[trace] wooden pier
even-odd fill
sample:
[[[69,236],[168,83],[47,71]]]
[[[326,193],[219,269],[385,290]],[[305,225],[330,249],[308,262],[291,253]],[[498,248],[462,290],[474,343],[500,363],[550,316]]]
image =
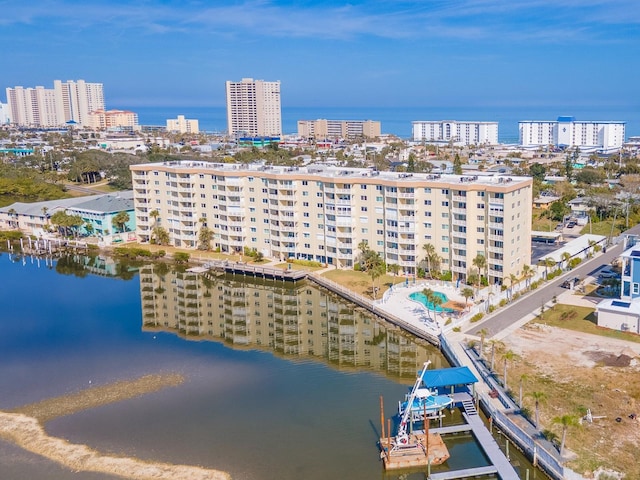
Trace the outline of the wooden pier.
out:
[[[207,270],[248,276],[294,282],[307,278],[307,272],[300,270],[285,269],[263,266],[258,266],[240,262],[234,262],[215,260],[206,263],[204,266]]]
[[[501,480],[519,480],[519,476],[505,455],[500,449],[496,441],[487,428],[478,413],[473,402],[472,395],[456,393],[456,403],[463,408],[463,416],[467,423],[462,425],[449,426],[430,429],[431,432],[443,435],[471,431],[492,465],[429,474],[428,480],[446,480],[461,479],[486,475],[498,475]]]
[[[379,443],[381,450],[381,457],[384,462],[385,469],[390,470],[418,468],[423,468],[433,465],[439,465],[445,462],[450,456],[447,448],[439,434],[430,432],[426,437],[423,430],[419,432],[413,432],[409,437],[409,441],[413,448],[404,448],[398,451],[393,449],[393,440],[390,438],[380,438]]]

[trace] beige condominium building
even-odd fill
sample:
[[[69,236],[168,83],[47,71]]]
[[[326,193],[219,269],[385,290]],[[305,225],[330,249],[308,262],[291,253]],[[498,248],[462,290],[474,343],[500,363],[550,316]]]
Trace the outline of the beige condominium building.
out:
[[[280,81],[273,81],[255,80],[251,78],[243,78],[240,82],[226,81],[226,95],[228,130],[228,134],[234,136],[282,136]]]
[[[160,226],[168,231],[171,245],[195,249],[199,243],[199,231],[203,225],[213,230],[215,247],[226,253],[240,252],[246,247],[262,252],[265,256],[281,260],[292,258],[313,260],[340,268],[352,268],[360,253],[359,244],[365,242],[382,256],[387,264],[398,264],[405,275],[415,274],[424,255],[423,245],[431,243],[443,259],[442,270],[452,270],[455,278],[464,278],[472,268],[472,261],[479,253],[488,259],[486,273],[492,282],[500,282],[512,273],[518,276],[531,257],[530,238],[531,226],[532,178],[492,175],[445,175],[381,172],[370,169],[334,167],[321,165],[305,167],[277,167],[255,164],[246,166],[195,161],[174,161],[131,166],[138,240],[144,242],[151,241],[154,227]]]
[[[185,115],[178,115],[176,119],[166,119],[166,130],[170,132],[177,132],[183,134],[199,134],[199,124],[198,120],[194,119],[185,119]]]
[[[320,139],[329,138],[356,138],[360,137],[369,138],[376,138],[381,136],[381,125],[379,121],[365,120],[333,120],[319,119],[317,120],[300,120],[297,122],[298,126],[298,136],[306,138],[316,138]]]

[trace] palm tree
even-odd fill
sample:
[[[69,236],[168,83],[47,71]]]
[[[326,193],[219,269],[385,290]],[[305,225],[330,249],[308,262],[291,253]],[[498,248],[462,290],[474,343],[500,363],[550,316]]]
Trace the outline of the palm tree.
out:
[[[384,275],[386,269],[384,263],[382,259],[378,253],[376,253],[374,259],[371,264],[367,271],[372,280],[372,288],[374,301],[376,298],[376,292],[377,290],[375,284],[375,280],[383,275]]]
[[[394,263],[392,264],[388,264],[387,266],[387,270],[395,275],[394,276],[396,278],[400,270],[400,265]]]
[[[553,259],[549,257],[544,260],[545,270],[545,277],[549,276],[548,275],[547,269],[550,268],[551,268],[557,265],[557,262]]]
[[[487,266],[487,261],[486,257],[482,254],[477,254],[475,258],[472,260],[472,264],[477,268],[480,279],[481,281],[482,275],[484,273]]]
[[[120,232],[124,232],[126,228],[126,223],[129,222],[130,218],[129,214],[125,211],[121,211],[112,218],[112,224],[115,230],[119,230]]]
[[[522,374],[520,377],[519,394],[519,405],[522,409],[523,403],[523,389],[524,381],[528,378],[526,374]]]
[[[526,287],[529,288],[530,286],[530,279],[534,274],[533,269],[530,265],[524,264],[522,269],[523,275],[525,279],[526,283]]]
[[[433,306],[434,314],[434,318],[437,324],[437,308],[441,306],[444,302],[443,298],[439,295],[437,295],[434,291],[430,300]]]
[[[512,273],[509,275],[510,285],[510,293],[512,299],[513,297],[513,292],[515,284],[518,282],[518,279],[516,275]]]
[[[429,312],[430,309],[429,305],[433,305],[432,301],[434,297],[434,292],[433,290],[429,288],[424,288],[421,293],[424,295],[427,301],[426,307]],[[435,319],[435,310],[434,312],[434,321]]]
[[[468,302],[468,298],[472,297],[474,296],[474,292],[472,288],[466,287],[462,289],[463,290],[459,293],[465,298],[465,307],[467,306]]]
[[[572,415],[563,415],[553,419],[552,423],[562,425],[562,435],[560,449],[560,455],[562,458],[564,451],[565,443],[567,431],[570,426],[575,426],[579,424],[576,417]]]
[[[545,393],[541,391],[533,391],[528,395],[533,399],[535,403],[535,425],[539,430],[539,409],[540,403],[545,401],[547,397]]]
[[[426,255],[425,260],[427,263],[427,268],[429,272],[429,273],[431,277],[431,259],[436,252],[435,249],[434,245],[428,243],[423,245],[423,250],[425,251]]]
[[[564,268],[567,269],[569,268],[569,261],[571,257],[571,254],[568,252],[563,252],[561,256],[562,259],[565,263]]]
[[[490,332],[485,328],[483,328],[477,332],[480,336],[480,350],[479,355],[480,353],[480,358],[482,359],[484,355],[484,346],[486,335]]]
[[[515,360],[518,356],[516,353],[511,350],[508,350],[502,354],[502,358],[504,362],[504,382],[503,380],[505,390],[508,390],[507,377],[507,373],[508,363],[513,360]]]
[[[157,209],[153,209],[149,214],[154,220],[154,226],[157,226],[159,215],[160,217],[160,213]]]
[[[469,273],[467,277],[467,282],[474,286],[474,295],[476,291],[477,293],[477,289],[480,282],[480,275],[474,272],[473,273]]]

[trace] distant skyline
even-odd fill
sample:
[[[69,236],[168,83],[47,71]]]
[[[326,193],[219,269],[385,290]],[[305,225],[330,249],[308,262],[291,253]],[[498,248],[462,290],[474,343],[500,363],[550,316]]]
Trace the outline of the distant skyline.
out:
[[[5,87],[50,87],[55,79],[103,83],[107,108],[135,108],[139,106],[225,106],[225,81],[248,77],[281,82],[282,106],[337,106],[370,107],[421,106],[452,107],[465,106],[603,106],[640,105],[639,88],[640,19],[636,0],[448,0],[351,2],[266,0],[216,2],[149,0],[133,4],[119,0],[90,2],[54,1],[11,2],[1,1],[0,42],[4,45],[0,75],[1,100],[6,102]]]

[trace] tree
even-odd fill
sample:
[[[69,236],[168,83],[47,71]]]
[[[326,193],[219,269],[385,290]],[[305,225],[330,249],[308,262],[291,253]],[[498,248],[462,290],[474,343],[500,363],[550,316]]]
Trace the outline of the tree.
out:
[[[125,211],[121,211],[112,218],[112,223],[114,230],[122,232],[126,231],[126,225],[128,221],[129,223],[130,218],[129,214]]]
[[[428,271],[431,278],[433,278],[432,273],[432,267],[431,263],[435,256],[436,256],[436,252],[435,248],[433,244],[428,243],[423,245],[423,250],[425,251],[426,257],[425,255],[425,260],[427,264],[427,271]]]
[[[467,282],[472,285],[474,286],[476,293],[481,281],[481,279],[480,275],[474,272],[473,273],[469,273],[467,276]]]
[[[484,274],[488,264],[487,261],[486,257],[482,254],[477,254],[475,258],[472,260],[472,264],[476,267],[478,271],[478,275],[481,277]]]
[[[457,175],[461,175],[463,173],[462,164],[460,157],[458,153],[456,153],[454,158],[453,165],[453,173]]]
[[[570,212],[569,206],[563,200],[559,200],[552,203],[549,208],[548,214],[552,220],[557,221],[563,221],[565,216]]]
[[[528,395],[534,400],[535,410],[535,425],[538,430],[540,426],[539,421],[539,409],[540,403],[544,402],[547,397],[545,393],[541,391],[533,391]]]
[[[560,424],[562,427],[562,433],[560,449],[560,456],[562,457],[564,453],[564,449],[565,445],[567,431],[570,426],[574,426],[578,425],[577,417],[570,415],[563,415],[553,419],[552,423],[556,424]]]
[[[516,275],[512,273],[509,275],[510,285],[511,298],[513,298],[514,288],[515,284],[518,283],[518,279]]]
[[[522,409],[523,403],[523,389],[524,381],[528,378],[526,374],[522,374],[520,377],[519,394],[519,405]]]
[[[183,264],[188,263],[188,262],[190,258],[190,254],[186,252],[176,252],[173,256],[176,264]]]
[[[157,226],[159,215],[160,217],[160,213],[157,209],[153,209],[149,214],[154,220],[154,226]]]
[[[376,251],[376,256],[377,260],[373,262],[370,268],[368,269],[368,273],[372,280],[372,287],[374,301],[376,299],[376,295],[377,289],[375,285],[375,280],[385,274],[385,265],[380,256]]]
[[[466,287],[462,289],[463,290],[459,293],[465,298],[465,306],[469,305],[468,304],[468,298],[472,297],[474,296],[474,292],[472,288]]]
[[[502,354],[502,358],[504,363],[504,389],[508,391],[507,376],[507,370],[509,362],[514,360],[519,357],[516,353],[511,350],[508,350]]]
[[[531,278],[534,274],[532,267],[527,264],[525,264],[522,269],[524,278],[525,278],[526,283],[526,287],[529,288],[530,284],[530,280]]]
[[[567,269],[569,268],[569,261],[571,258],[571,254],[568,252],[563,252],[561,256],[562,260],[564,263],[564,268]]]
[[[416,160],[415,155],[412,151],[409,155],[408,159],[407,168],[407,172],[411,173],[416,171]]]
[[[541,182],[543,181],[546,173],[546,167],[543,165],[539,163],[535,163],[530,166],[529,171],[530,175],[536,180],[537,180]]]
[[[387,267],[388,271],[394,274],[394,276],[397,276],[400,270],[400,265],[396,264],[388,264]]]
[[[50,219],[51,223],[55,226],[62,235],[67,236],[71,233],[72,234],[77,235],[78,229],[85,223],[79,215],[68,215],[65,211],[61,210],[52,215]]]
[[[168,231],[164,228],[160,226],[156,226],[152,231],[152,239],[156,244],[161,245],[168,245],[170,241],[170,236]]]
[[[486,336],[489,332],[486,328],[483,328],[477,332],[480,336],[480,351],[479,353],[481,360],[484,356],[484,345],[486,337]]]

